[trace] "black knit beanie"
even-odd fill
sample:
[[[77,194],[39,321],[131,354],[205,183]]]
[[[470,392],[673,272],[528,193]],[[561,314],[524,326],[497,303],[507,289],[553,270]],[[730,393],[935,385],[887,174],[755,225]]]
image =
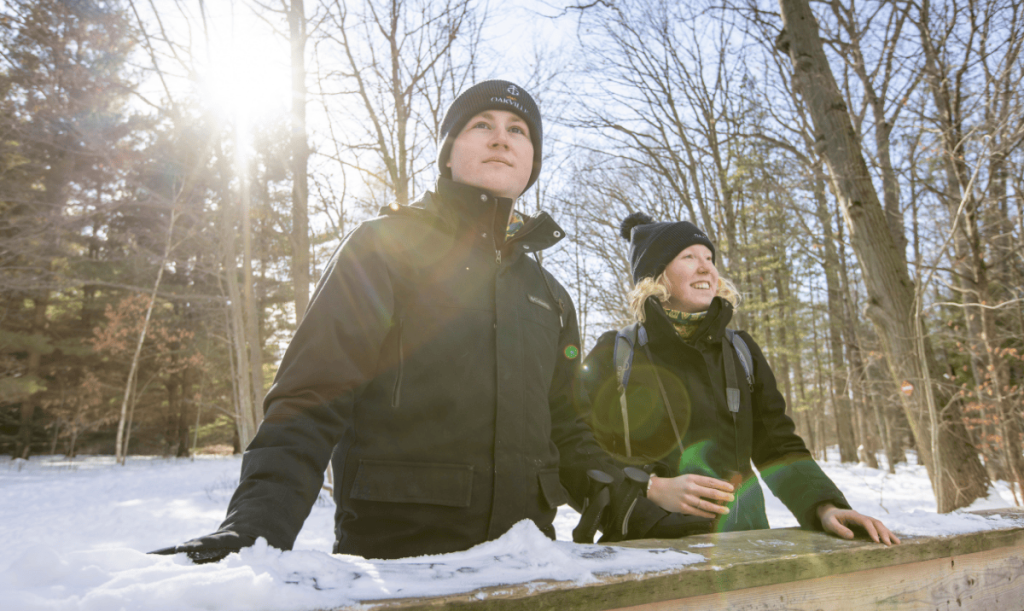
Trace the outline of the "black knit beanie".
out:
[[[687,221],[673,222],[656,222],[647,214],[638,211],[624,218],[620,225],[620,235],[630,242],[630,260],[632,276],[635,283],[646,277],[655,278],[661,274],[667,266],[681,251],[694,244],[701,244],[710,249],[714,263],[716,255],[715,247],[705,233],[692,223]]]
[[[478,113],[488,110],[504,110],[516,113],[527,123],[533,147],[534,156],[532,172],[524,191],[529,189],[535,182],[541,169],[542,151],[542,124],[539,109],[531,96],[520,87],[510,82],[501,80],[489,80],[474,85],[460,94],[448,108],[442,121],[437,140],[438,149],[437,165],[442,176],[451,178],[451,169],[446,166],[453,142],[469,120]]]

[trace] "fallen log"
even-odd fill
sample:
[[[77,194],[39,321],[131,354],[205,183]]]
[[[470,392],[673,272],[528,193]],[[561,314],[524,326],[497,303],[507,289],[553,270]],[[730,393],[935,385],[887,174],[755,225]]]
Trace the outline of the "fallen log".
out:
[[[864,539],[847,541],[816,532],[793,529],[778,529],[694,536],[677,540],[650,540],[618,544],[636,548],[671,548],[701,554],[707,561],[656,573],[599,576],[595,583],[582,584],[543,581],[511,586],[491,587],[463,594],[427,598],[368,601],[359,608],[377,611],[421,611],[447,609],[479,611],[591,611],[617,609],[636,611],[700,610],[891,609],[1024,610],[1024,509],[1008,509],[974,512],[982,516],[997,515],[1013,520],[1014,527],[955,535],[930,537],[916,536],[901,537],[903,544],[889,548]]]

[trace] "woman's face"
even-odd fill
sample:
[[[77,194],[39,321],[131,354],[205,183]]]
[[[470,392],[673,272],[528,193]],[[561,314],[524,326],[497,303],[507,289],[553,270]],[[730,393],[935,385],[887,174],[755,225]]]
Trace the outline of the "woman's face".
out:
[[[711,250],[700,244],[694,244],[681,251],[666,267],[665,273],[670,295],[667,305],[670,309],[688,313],[706,312],[717,293],[719,275],[713,262]]]

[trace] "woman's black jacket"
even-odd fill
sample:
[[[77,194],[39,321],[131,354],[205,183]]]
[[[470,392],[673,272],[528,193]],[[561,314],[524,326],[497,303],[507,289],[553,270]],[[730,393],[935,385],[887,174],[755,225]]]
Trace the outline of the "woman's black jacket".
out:
[[[685,450],[680,450],[647,355],[641,347],[636,349],[627,391],[632,462],[654,464],[656,474],[667,477],[693,473],[729,480],[738,472],[743,481],[729,515],[719,530],[743,530],[768,528],[762,491],[751,468],[751,460],[773,493],[783,501],[804,528],[821,528],[814,509],[827,500],[842,508],[850,508],[843,495],[815,462],[785,412],[785,401],[761,349],[745,331],[738,332],[750,350],[753,361],[753,389],[748,384],[738,356],[733,359],[741,394],[740,410],[734,419],[727,407],[722,338],[732,315],[732,305],[716,296],[705,319],[690,340],[680,338],[658,301],[651,297],[645,305],[649,349],[673,410]],[[622,413],[613,356],[616,331],[603,334],[585,361],[581,372],[583,383],[592,404],[591,422],[597,441],[614,455],[625,456]]]
[[[560,241],[563,232],[545,212],[531,218],[507,243],[503,237],[512,202],[442,178],[436,189],[412,206],[385,209],[383,216],[360,224],[334,253],[289,346],[265,401],[266,417],[244,455],[241,479],[220,529],[265,537],[275,548],[290,549],[321,488],[325,468],[332,459],[336,506],[336,552],[383,558],[451,552],[499,537],[519,520],[530,519],[553,537],[552,519],[570,492],[578,507],[586,493],[586,469],[613,466],[574,407],[572,388],[579,361],[577,320],[568,292],[529,255]]]

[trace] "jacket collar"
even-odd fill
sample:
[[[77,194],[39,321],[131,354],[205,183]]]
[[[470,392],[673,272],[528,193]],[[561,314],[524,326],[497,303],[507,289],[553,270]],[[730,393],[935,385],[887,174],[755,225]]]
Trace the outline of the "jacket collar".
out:
[[[436,181],[435,190],[439,215],[458,227],[475,228],[485,228],[503,239],[513,204],[513,199],[495,196],[480,188],[456,182],[443,176],[439,176]]]
[[[440,175],[435,183],[435,192],[426,192],[407,208],[394,204],[383,207],[379,213],[383,215],[401,214],[416,209],[421,209],[438,219],[456,233],[461,234],[468,232],[486,232],[496,238],[495,247],[502,250],[507,255],[516,255],[522,252],[537,252],[553,246],[565,236],[565,231],[545,212],[539,212],[535,217],[523,214],[524,224],[506,244],[505,235],[509,217],[514,202],[510,199],[494,196],[482,189],[454,181]]]
[[[720,297],[715,297],[708,310],[708,314],[687,342],[691,344],[720,342],[726,328],[732,317],[733,309],[731,304]],[[657,298],[649,297],[645,304],[646,321],[644,325],[647,329],[652,344],[670,343],[676,341],[684,341],[678,334]]]

